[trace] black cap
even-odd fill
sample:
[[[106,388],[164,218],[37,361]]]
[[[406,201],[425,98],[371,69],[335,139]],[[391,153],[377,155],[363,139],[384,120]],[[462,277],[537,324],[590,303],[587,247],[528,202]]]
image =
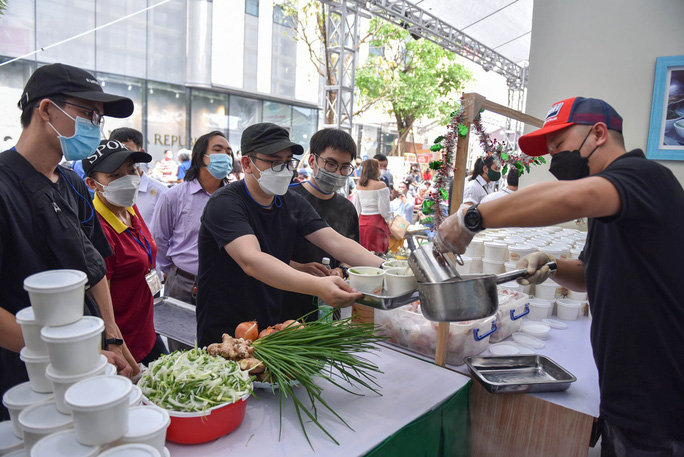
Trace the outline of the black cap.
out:
[[[128,158],[132,158],[135,163],[148,163],[152,161],[152,156],[146,152],[138,151],[131,151],[118,140],[102,140],[95,153],[82,160],[82,164],[85,174],[88,176],[95,172],[111,173],[121,167]]]
[[[125,97],[104,93],[96,78],[87,71],[72,66],[56,63],[39,67],[31,76],[25,86],[21,98],[18,103],[19,108],[23,110],[31,102],[47,97],[62,95],[103,103],[104,109],[104,115],[113,117],[122,118],[130,116],[133,112],[134,106],[132,100]]]
[[[304,150],[302,146],[296,143],[290,141],[288,130],[273,123],[260,123],[248,127],[243,133],[241,139],[241,150],[243,154],[248,154],[252,152],[256,152],[267,155],[271,155],[288,148],[292,148],[294,156],[303,154]]]

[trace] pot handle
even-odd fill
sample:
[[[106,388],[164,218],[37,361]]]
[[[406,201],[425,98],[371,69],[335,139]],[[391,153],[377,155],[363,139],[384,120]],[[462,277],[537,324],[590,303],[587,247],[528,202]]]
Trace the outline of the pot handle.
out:
[[[496,283],[499,284],[511,281],[520,278],[524,278],[529,276],[526,269],[520,269],[518,270],[514,270],[509,272],[496,275]],[[557,264],[555,261],[544,264],[552,271],[557,269]],[[543,265],[539,268],[541,268],[545,265]]]
[[[473,332],[474,339],[478,342],[484,339],[492,334],[497,331],[498,327],[497,328],[496,320],[492,321],[492,326],[491,330],[482,335],[479,335],[479,328],[475,328]]]
[[[520,319],[524,316],[528,315],[530,311],[529,304],[530,303],[526,303],[524,307],[524,311],[520,314],[516,316],[515,313],[515,309],[511,309],[510,312],[510,317],[512,321],[514,321]]]

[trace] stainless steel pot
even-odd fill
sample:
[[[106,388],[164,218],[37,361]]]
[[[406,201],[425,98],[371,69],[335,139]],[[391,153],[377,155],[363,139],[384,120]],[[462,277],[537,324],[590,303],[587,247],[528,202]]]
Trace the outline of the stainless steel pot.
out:
[[[431,283],[439,283],[460,278],[456,265],[463,265],[462,259],[451,252],[442,252],[435,248],[433,242],[429,242],[416,247],[409,256],[408,262],[418,282]],[[414,243],[409,243],[410,246]]]
[[[427,320],[443,322],[466,321],[484,318],[495,314],[498,308],[498,296],[496,285],[528,276],[526,268],[497,275],[489,275],[477,274],[465,275],[459,279],[439,283],[419,282],[418,287],[422,313]],[[557,267],[556,262],[550,262],[545,265],[554,271]]]

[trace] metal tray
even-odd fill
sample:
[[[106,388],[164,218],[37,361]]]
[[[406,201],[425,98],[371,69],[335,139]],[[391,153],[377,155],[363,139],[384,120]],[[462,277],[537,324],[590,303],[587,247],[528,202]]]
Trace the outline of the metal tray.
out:
[[[154,300],[154,318],[155,330],[159,334],[189,346],[195,346],[197,324],[195,312],[195,307],[189,304],[170,297],[161,297]]]
[[[362,298],[356,300],[356,303],[383,310],[390,310],[407,305],[419,299],[419,293],[417,289],[400,295],[393,296],[388,294],[387,290],[383,289],[382,294],[372,294],[368,293],[364,294]]]
[[[517,355],[500,357],[494,356],[473,356],[465,358],[465,362],[476,379],[491,393],[515,393],[563,391],[568,389],[571,383],[576,381],[576,377],[549,358],[541,355]]]

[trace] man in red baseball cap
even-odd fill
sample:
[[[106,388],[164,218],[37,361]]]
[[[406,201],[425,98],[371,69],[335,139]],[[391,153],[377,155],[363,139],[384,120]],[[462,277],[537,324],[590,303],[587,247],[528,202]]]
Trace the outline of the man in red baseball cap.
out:
[[[684,228],[684,189],[668,168],[646,158],[641,150],[626,151],[622,135],[622,119],[612,107],[602,100],[577,97],[555,103],[549,111],[543,128],[519,138],[519,146],[527,155],[538,156],[549,153],[551,157],[550,172],[560,180],[536,184],[494,201],[462,208],[441,225],[434,243],[441,249],[462,253],[474,234],[486,228],[547,226],[586,217],[590,218],[587,240],[579,259],[557,259],[539,251],[518,261],[518,268],[527,268],[530,276],[525,281],[537,285],[553,275],[556,282],[571,290],[587,291],[592,315],[591,342],[599,376],[601,399],[600,413],[603,425],[602,455],[684,455],[684,359],[681,354],[684,347],[684,284],[672,260],[684,258],[684,244],[680,241]],[[557,270],[553,273],[545,263],[557,262]],[[656,379],[658,388],[648,388]]]

